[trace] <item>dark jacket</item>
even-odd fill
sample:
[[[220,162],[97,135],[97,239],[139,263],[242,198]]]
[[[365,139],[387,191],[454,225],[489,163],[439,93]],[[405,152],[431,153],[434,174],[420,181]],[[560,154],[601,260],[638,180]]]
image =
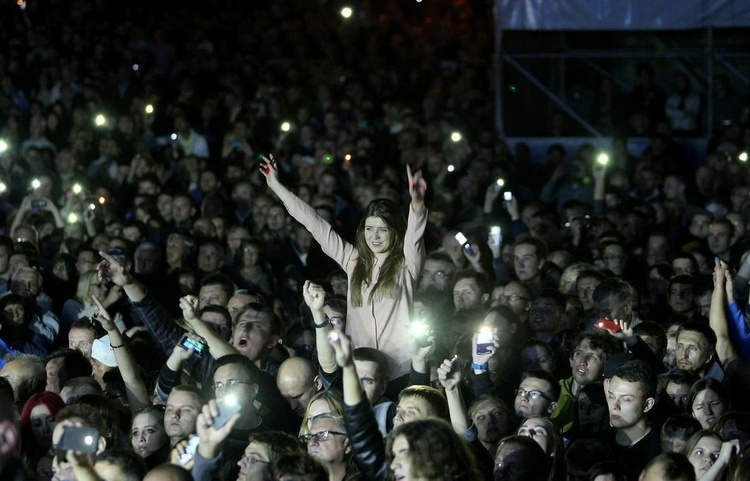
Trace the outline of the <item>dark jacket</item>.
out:
[[[354,406],[344,405],[344,415],[347,433],[352,448],[354,460],[362,475],[362,479],[369,481],[384,481],[388,467],[386,458],[384,438],[380,432],[373,411],[366,399]]]

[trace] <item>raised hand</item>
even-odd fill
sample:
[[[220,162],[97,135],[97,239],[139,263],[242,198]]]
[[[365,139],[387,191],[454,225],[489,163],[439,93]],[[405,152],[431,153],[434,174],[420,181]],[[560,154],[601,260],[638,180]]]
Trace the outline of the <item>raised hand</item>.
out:
[[[212,458],[218,454],[220,447],[229,435],[232,429],[241,416],[241,413],[236,413],[222,426],[218,428],[213,427],[214,421],[219,415],[220,410],[216,400],[210,400],[202,409],[196,420],[196,432],[200,440],[198,451],[205,457]]]
[[[268,185],[271,186],[279,183],[277,163],[274,158],[273,154],[269,154],[269,157],[262,156],[262,160],[259,167],[259,171],[263,174],[266,179]]]
[[[328,338],[330,344],[333,348],[335,353],[336,362],[342,369],[353,365],[352,345],[350,340],[344,333],[337,330],[334,330],[329,333]]]
[[[114,284],[122,287],[128,284],[132,281],[128,268],[125,266],[112,256],[102,251],[98,252],[103,259],[98,265],[97,268],[98,276],[100,280],[111,280]]]
[[[412,207],[415,211],[420,210],[424,204],[425,195],[427,188],[427,184],[420,170],[413,174],[409,165],[407,163],[407,174],[409,186],[409,191],[411,199]]]
[[[116,330],[117,328],[111,317],[102,303],[95,295],[92,295],[92,298],[98,309],[93,315],[93,319],[101,325],[104,330],[108,332]]]
[[[199,301],[197,297],[192,295],[182,297],[179,301],[179,305],[182,311],[183,317],[186,321],[190,322],[197,319],[197,316]]]
[[[453,359],[445,359],[437,370],[439,381],[447,391],[452,391],[459,385],[462,377],[461,370],[458,365],[458,358],[454,357]]]
[[[322,310],[325,303],[326,293],[324,289],[319,285],[306,280],[303,289],[303,294],[306,305],[313,311],[318,311]]]

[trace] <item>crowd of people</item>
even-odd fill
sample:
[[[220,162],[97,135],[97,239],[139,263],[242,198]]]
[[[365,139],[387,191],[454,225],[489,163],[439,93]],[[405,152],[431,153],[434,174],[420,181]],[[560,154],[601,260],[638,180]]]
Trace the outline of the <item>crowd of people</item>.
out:
[[[0,2],[0,433],[0,479],[17,480],[439,480],[736,481],[750,478],[750,411],[750,308],[750,168],[750,120],[740,101],[727,106],[737,115],[715,132],[701,166],[688,165],[675,131],[696,130],[676,122],[676,109],[691,109],[692,98],[655,104],[651,69],[641,66],[638,107],[651,137],[645,152],[629,152],[626,138],[616,137],[606,156],[587,143],[572,153],[555,143],[543,159],[531,159],[528,147],[496,139],[492,127],[492,79],[485,68],[492,48],[492,1],[420,2],[359,2],[349,16],[340,16],[338,3],[291,1],[226,2],[220,12],[204,2],[182,2],[178,8],[135,2]]]

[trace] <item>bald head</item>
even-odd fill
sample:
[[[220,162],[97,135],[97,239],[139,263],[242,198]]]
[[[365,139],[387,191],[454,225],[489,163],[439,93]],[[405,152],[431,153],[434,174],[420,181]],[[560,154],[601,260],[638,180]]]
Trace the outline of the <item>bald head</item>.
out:
[[[287,399],[291,406],[300,416],[304,415],[308,403],[310,399],[318,390],[320,381],[316,375],[314,367],[310,361],[300,357],[291,357],[283,362],[279,368],[277,376],[277,386],[281,394]]]
[[[46,374],[45,365],[42,359],[36,356],[28,354],[15,354],[6,356],[6,363],[0,371],[0,376],[4,377],[8,380],[12,387],[17,405],[22,406],[30,396],[45,389],[46,383]]]

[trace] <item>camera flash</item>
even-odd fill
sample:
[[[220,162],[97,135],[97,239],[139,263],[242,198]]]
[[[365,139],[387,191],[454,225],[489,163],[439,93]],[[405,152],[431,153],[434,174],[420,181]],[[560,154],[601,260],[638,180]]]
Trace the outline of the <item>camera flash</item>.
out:
[[[452,132],[450,137],[453,142],[456,143],[462,140],[462,136],[459,132],[455,131],[453,132]]]
[[[151,104],[147,104],[144,109],[145,113],[148,114],[153,114],[154,110],[154,106]]]
[[[0,182],[0,194],[5,193],[7,191],[7,187],[5,183],[4,182]]]
[[[448,165],[447,170],[449,172],[453,172],[455,169],[454,165],[450,164],[452,165]]]
[[[328,339],[332,342],[338,342],[340,339],[340,337],[338,333],[334,331],[333,331],[328,334]]]
[[[98,199],[99,204],[103,204],[102,205],[106,203],[106,198],[102,196],[101,195]]]
[[[603,152],[597,156],[597,163],[602,166],[606,166],[608,164],[609,160],[609,155]]]
[[[74,184],[72,188],[72,192],[77,195],[81,193],[82,191],[82,186],[79,184]]]
[[[738,157],[738,160],[742,162],[747,162],[748,158],[748,153],[746,152],[741,152]]]
[[[97,114],[94,119],[95,123],[96,126],[101,127],[105,125],[106,121],[106,117],[102,114]]]
[[[71,212],[67,217],[68,222],[71,224],[75,223],[78,221],[78,217],[77,214]]]
[[[499,177],[496,181],[497,186],[502,188],[504,185],[504,179],[500,178]]]
[[[1,139],[0,140],[0,154],[4,153],[8,148],[8,144],[5,140]]]
[[[352,16],[353,12],[352,8],[351,8],[347,6],[345,7],[343,7],[340,12],[341,16],[346,19],[350,18]]]
[[[290,122],[286,121],[282,123],[280,127],[281,131],[285,132],[289,132],[291,128],[291,126]]]
[[[33,179],[31,183],[31,187],[36,190],[40,188],[41,184],[40,180],[35,178],[36,179]]]

